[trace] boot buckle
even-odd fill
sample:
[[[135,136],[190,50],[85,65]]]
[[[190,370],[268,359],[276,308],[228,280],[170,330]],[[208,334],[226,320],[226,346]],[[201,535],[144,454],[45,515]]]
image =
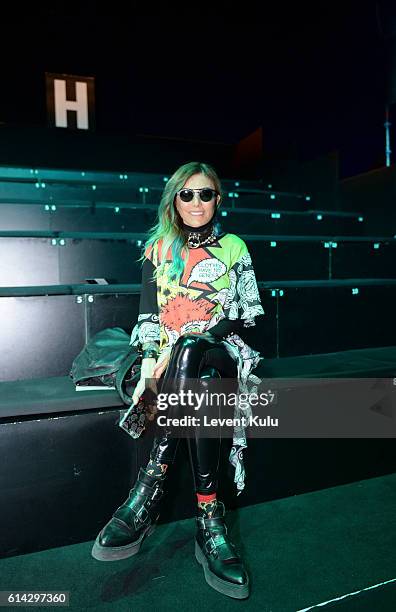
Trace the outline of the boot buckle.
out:
[[[211,538],[206,541],[205,544],[205,549],[208,554],[211,554],[216,551],[216,545],[214,540],[212,536]]]
[[[134,519],[135,527],[139,523],[144,524],[146,523],[148,518],[149,518],[149,514],[147,510],[143,504],[135,514],[135,518]]]
[[[210,527],[206,525],[206,520],[213,520],[211,519],[206,519],[205,517],[197,516],[196,518],[199,528],[206,531],[209,529],[210,531]],[[221,520],[221,527],[223,532],[227,535],[228,533],[228,528],[225,522]]]

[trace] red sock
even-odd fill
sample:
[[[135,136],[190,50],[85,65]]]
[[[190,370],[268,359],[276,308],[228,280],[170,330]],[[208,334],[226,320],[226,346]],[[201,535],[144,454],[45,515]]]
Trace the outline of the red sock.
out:
[[[216,498],[216,493],[208,494],[205,495],[205,494],[196,493],[198,503],[203,502],[211,502],[215,500]]]

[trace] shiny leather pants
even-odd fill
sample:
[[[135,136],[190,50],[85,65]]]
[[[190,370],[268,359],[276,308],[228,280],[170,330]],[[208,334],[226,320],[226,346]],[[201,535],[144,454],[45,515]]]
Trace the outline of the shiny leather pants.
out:
[[[168,366],[158,382],[158,392],[165,393],[176,393],[182,389],[186,391],[186,379],[200,379],[201,386],[210,388],[210,381],[216,378],[231,378],[235,380],[235,389],[237,385],[237,367],[235,359],[227,350],[226,345],[213,337],[205,336],[198,334],[186,334],[178,339],[173,348]],[[221,439],[221,431],[219,426],[218,437],[204,438],[197,434],[186,438],[195,488],[196,493],[207,494],[217,492]],[[158,430],[150,453],[150,459],[159,463],[170,464],[174,462],[180,439],[173,434],[170,428],[161,427],[157,426]],[[213,407],[202,406],[200,410],[201,416],[205,413],[213,417],[221,416],[217,413],[213,415]],[[167,417],[181,416],[176,407],[172,415],[172,407],[168,406]],[[220,409],[215,407],[216,412]]]

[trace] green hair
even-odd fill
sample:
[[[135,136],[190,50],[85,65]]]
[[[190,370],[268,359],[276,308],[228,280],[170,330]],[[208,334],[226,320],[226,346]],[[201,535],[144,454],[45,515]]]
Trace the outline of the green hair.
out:
[[[153,247],[158,240],[162,239],[162,259],[154,273],[154,278],[158,277],[163,271],[165,263],[165,256],[171,246],[172,262],[169,271],[170,276],[174,275],[180,279],[184,272],[185,266],[188,260],[189,251],[186,239],[182,229],[182,219],[174,204],[176,194],[185,184],[190,177],[196,174],[203,174],[212,181],[217,192],[221,195],[221,182],[213,167],[208,164],[199,162],[189,162],[178,168],[167,182],[162,194],[158,210],[156,224],[148,231],[148,238],[144,245],[143,254],[137,261],[144,261],[145,257],[144,252],[149,247]]]

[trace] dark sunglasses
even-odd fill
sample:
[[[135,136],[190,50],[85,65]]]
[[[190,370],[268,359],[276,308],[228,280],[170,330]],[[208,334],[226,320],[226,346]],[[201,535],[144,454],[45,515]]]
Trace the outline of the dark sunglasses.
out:
[[[194,192],[198,193],[199,197],[202,202],[208,202],[218,195],[217,191],[210,188],[192,189],[184,188],[175,193],[178,195],[183,202],[191,202],[194,197]]]

